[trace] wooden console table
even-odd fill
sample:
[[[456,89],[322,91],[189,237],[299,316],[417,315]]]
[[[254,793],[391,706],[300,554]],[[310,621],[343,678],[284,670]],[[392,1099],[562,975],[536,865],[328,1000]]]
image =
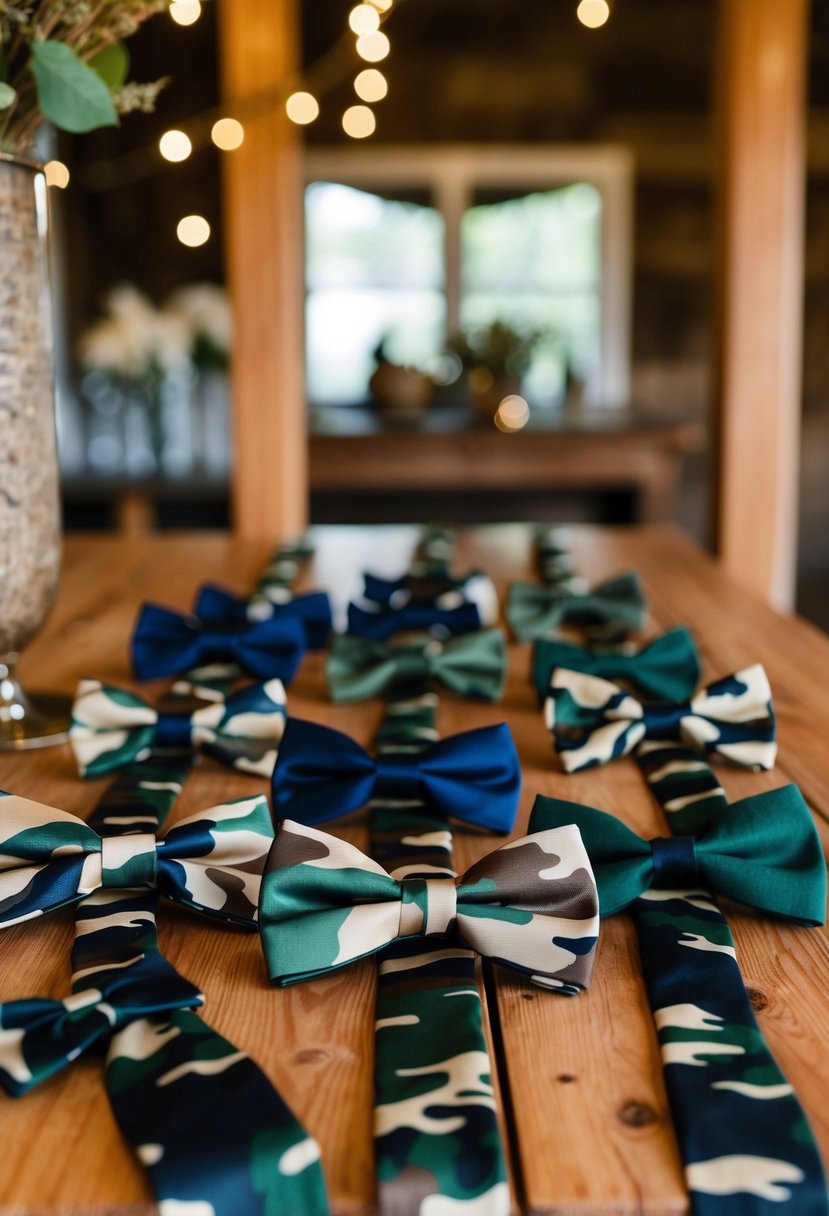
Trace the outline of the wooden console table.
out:
[[[497,967],[488,977],[489,1021],[502,1110],[507,1112],[515,1212],[543,1216],[680,1216],[688,1207],[669,1119],[652,1019],[647,1009],[631,922],[622,914],[604,924],[593,988],[583,997],[566,999],[542,992]],[[374,966],[369,960],[322,980],[281,991],[269,987],[257,941],[166,905],[159,912],[160,948],[206,994],[205,1017],[261,1063],[322,1147],[323,1162],[336,1216],[355,1216],[375,1209],[371,1130]],[[829,640],[803,621],[778,615],[727,580],[712,561],[675,529],[654,527],[620,530],[573,528],[574,563],[591,580],[631,566],[639,569],[651,598],[653,629],[685,621],[698,633],[707,679],[761,660],[769,673],[779,717],[780,764],[763,776],[720,768],[723,785],[732,798],[797,781],[814,810],[825,848],[829,843]],[[186,609],[199,582],[208,578],[248,589],[265,562],[265,548],[240,545],[223,533],[122,541],[79,537],[69,540],[59,601],[50,623],[23,658],[20,674],[31,686],[71,691],[81,675],[128,682],[127,641],[139,601],[149,597]],[[155,1209],[142,1173],[121,1140],[104,1095],[99,1060],[86,1057],[40,1089],[15,1101],[0,1094],[0,1215],[7,1216],[151,1216]],[[771,1048],[798,1093],[829,1158],[829,943],[823,930],[805,931],[735,910],[729,912],[743,972]],[[506,719],[513,729],[525,775],[518,829],[523,831],[535,793],[560,796],[611,811],[648,836],[659,831],[659,813],[632,759],[570,777],[561,774],[528,680],[529,646],[511,646],[507,693],[501,707],[441,698],[441,735]],[[67,994],[73,914],[66,910],[2,932],[0,999]],[[406,528],[328,528],[317,530],[318,551],[307,581],[330,588],[342,606],[364,567],[392,574],[404,569],[417,534]],[[32,753],[0,753],[0,788],[86,815],[106,783],[78,781],[67,745]],[[336,708],[327,701],[321,655],[310,655],[289,693],[289,712],[337,727],[368,744],[382,715],[380,702]],[[457,569],[480,565],[492,573],[500,587],[529,571],[529,530],[519,526],[494,526],[465,533],[458,548]],[[176,817],[261,788],[262,783],[204,760],[188,781]],[[455,865],[465,868],[493,842],[458,830]],[[359,813],[331,829],[366,847],[364,817]]]

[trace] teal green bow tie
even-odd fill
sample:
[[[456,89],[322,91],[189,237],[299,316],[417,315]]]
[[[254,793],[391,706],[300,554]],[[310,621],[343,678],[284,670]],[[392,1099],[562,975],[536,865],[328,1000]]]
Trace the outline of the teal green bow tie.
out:
[[[826,868],[819,839],[810,811],[797,787],[793,785],[751,796],[729,806],[728,814],[714,818],[699,837],[682,836],[644,840],[611,815],[572,802],[538,796],[530,820],[531,833],[573,822],[578,826],[597,881],[601,917],[613,915],[649,892],[668,890],[703,890],[722,895],[761,911],[809,926],[824,924],[826,901]]]
[[[616,640],[644,628],[647,615],[647,604],[638,576],[632,571],[598,585],[591,591],[581,592],[565,586],[514,583],[509,587],[506,610],[508,623],[519,641],[548,637],[554,630],[565,624],[577,625],[589,638],[596,640]]]
[[[533,679],[542,703],[548,695],[552,673],[557,667],[613,681],[623,681],[649,699],[674,703],[686,700],[692,696],[700,680],[700,661],[693,638],[686,628],[674,628],[640,648],[629,642],[626,647],[584,648],[564,641],[539,639],[534,645],[532,663]]]
[[[506,645],[503,633],[498,629],[481,631],[444,642],[426,638],[403,646],[394,646],[348,635],[339,635],[332,640],[326,671],[332,698],[335,702],[348,702],[383,696],[393,687],[432,680],[461,696],[496,701],[501,697],[506,671]]]

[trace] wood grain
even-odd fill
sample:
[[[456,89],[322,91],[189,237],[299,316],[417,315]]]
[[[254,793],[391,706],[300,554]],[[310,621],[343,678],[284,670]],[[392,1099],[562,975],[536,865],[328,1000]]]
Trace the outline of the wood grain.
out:
[[[621,915],[604,925],[595,982],[588,995],[570,1000],[538,991],[499,968],[485,975],[502,1106],[510,1133],[516,1212],[580,1216],[680,1216],[688,1209],[632,927]],[[374,971],[370,962],[286,992],[269,988],[255,937],[217,928],[166,904],[158,916],[161,948],[206,994],[205,1016],[261,1064],[321,1144],[334,1210],[342,1216],[374,1211],[371,1141]],[[655,527],[625,530],[572,528],[571,539],[577,568],[593,580],[633,566],[641,572],[652,603],[653,630],[684,620],[698,631],[708,678],[762,659],[772,680],[780,725],[780,767],[772,774],[720,773],[733,799],[796,779],[816,811],[825,844],[829,844],[829,754],[821,743],[829,721],[829,641],[801,620],[781,616],[743,590],[675,529]],[[95,537],[69,540],[59,603],[48,626],[21,662],[21,675],[30,685],[69,691],[83,674],[129,683],[127,640],[138,603],[148,597],[186,609],[206,577],[244,591],[265,562],[266,546],[218,535],[148,537],[128,545]],[[6,1150],[0,1168],[0,1216],[150,1216],[154,1209],[148,1189],[112,1121],[95,1060],[85,1060],[22,1100],[0,1099],[0,1133]],[[829,948],[824,932],[786,928],[735,910],[730,915],[746,980],[757,993],[758,1016],[774,1053],[797,1089],[825,1151],[829,1151],[827,979]],[[567,778],[559,769],[528,680],[530,646],[512,646],[506,696],[501,707],[441,698],[440,733],[508,720],[521,755],[524,779],[518,830],[523,830],[536,793],[582,801],[614,813],[648,836],[664,830],[658,810],[632,760]],[[341,613],[364,568],[395,575],[404,569],[418,534],[414,528],[322,528],[308,582],[330,588]],[[65,912],[5,932],[0,963],[0,998],[66,994],[72,915]],[[67,746],[0,756],[0,786],[84,815],[92,808],[106,783],[78,782]],[[335,707],[327,701],[322,656],[309,655],[289,695],[289,712],[337,727],[368,744],[381,717],[381,702]],[[495,526],[464,534],[456,567],[484,566],[500,585],[529,571],[529,531],[521,526]],[[261,786],[205,760],[188,780],[176,817]],[[498,843],[458,827],[455,857],[460,870]],[[363,848],[367,843],[364,817],[357,813],[334,828]]]

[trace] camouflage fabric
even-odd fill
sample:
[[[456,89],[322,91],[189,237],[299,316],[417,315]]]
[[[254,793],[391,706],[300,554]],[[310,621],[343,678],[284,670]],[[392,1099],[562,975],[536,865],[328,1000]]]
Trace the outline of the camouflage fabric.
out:
[[[190,702],[180,693],[172,709],[153,708],[139,694],[94,680],[80,681],[73,706],[69,738],[81,777],[99,777],[146,758],[152,750],[167,747],[200,750],[237,769],[270,778],[285,725],[285,689],[279,679],[249,685],[223,699],[207,700],[201,694]]]
[[[772,769],[776,757],[775,722],[768,679],[762,666],[758,664],[704,687],[685,703],[643,702],[610,681],[557,667],[552,673],[544,717],[566,771],[573,772],[602,764],[653,743],[679,743],[694,752],[745,767],[759,769]],[[668,812],[680,807],[672,804]]]
[[[399,881],[349,843],[306,825],[285,819],[277,831],[263,878],[260,906],[261,935],[271,978],[284,985],[315,977],[382,950],[386,946],[406,937],[430,937],[462,942],[483,956],[529,976],[536,984],[574,994],[589,986],[594,959],[598,925],[598,903],[592,874],[577,829],[564,827],[507,842],[468,870],[460,879],[403,877]]]
[[[385,949],[379,961],[375,1032],[375,1146],[380,1216],[420,1216],[432,1196],[455,1203],[458,1213],[484,1210],[492,1216],[508,1216],[509,1198],[504,1149],[500,1134],[474,952],[458,944],[436,948],[412,938]],[[446,817],[418,799],[406,801],[375,800],[370,815],[372,854],[394,878],[453,878],[451,830]],[[425,690],[419,695],[389,703],[375,741],[381,752],[390,753],[400,747],[416,751],[437,739],[436,723],[438,700],[435,694]]]
[[[158,839],[153,831],[101,836],[92,825],[62,811],[18,796],[1,793],[4,813],[0,822],[0,924],[7,927],[75,902],[96,891],[129,886],[156,886],[164,896],[218,919],[254,929],[262,868],[274,835],[267,799],[261,795],[238,799],[184,819]],[[149,774],[140,777],[149,796],[153,791]]]
[[[576,626],[590,641],[618,641],[633,633],[642,631],[647,621],[647,602],[638,576],[633,572],[628,572],[595,586],[592,590],[570,582],[543,584],[516,582],[510,585],[507,597],[506,618],[514,635],[520,642],[548,637],[564,624]]]
[[[775,758],[774,717],[766,674],[756,666],[709,687],[685,705],[647,704],[636,711],[629,696],[593,677],[555,671],[547,718],[568,770],[591,766],[635,748],[636,758],[667,817],[674,841],[652,841],[652,872],[662,877],[628,904],[637,929],[647,990],[657,1029],[670,1105],[694,1216],[768,1216],[785,1208],[801,1216],[826,1216],[829,1204],[819,1153],[801,1106],[772,1056],[755,1019],[739,968],[730,928],[700,872],[699,850],[719,833],[731,843],[741,836],[746,808],[759,811],[755,834],[766,837],[771,868],[786,862],[804,867],[807,854],[818,885],[798,902],[789,878],[765,873],[747,858],[747,873],[739,875],[739,851],[726,846],[725,869],[742,884],[738,895],[781,914],[815,924],[823,918],[825,875],[812,824],[804,834],[797,826],[809,813],[793,786],[730,806],[716,776],[701,755],[709,754],[751,767],[772,767]],[[551,816],[540,798],[530,826],[546,826],[574,818],[570,803]],[[613,871],[612,846],[596,869],[601,887],[605,859]],[[635,864],[636,849],[621,846],[626,865]],[[610,839],[619,829],[611,819]],[[721,878],[722,866],[708,873]]]
[[[535,528],[533,536],[533,555],[540,579],[544,583],[550,586],[567,585],[573,574],[572,561],[569,550],[569,538],[565,529],[542,524]]]
[[[19,1001],[0,1006],[0,1081],[10,1094],[21,1094],[91,1048],[108,1048],[105,1080],[115,1118],[149,1177],[162,1216],[178,1216],[191,1211],[210,1216],[295,1216],[299,1212],[322,1216],[328,1211],[317,1148],[256,1065],[239,1049],[214,1031],[192,1011],[202,1004],[201,994],[158,954],[155,921],[158,891],[149,886],[108,888],[84,898],[77,907],[71,996],[62,1001]],[[152,838],[180,790],[189,756],[154,757],[126,771],[91,817],[90,828],[117,848],[136,838]]]

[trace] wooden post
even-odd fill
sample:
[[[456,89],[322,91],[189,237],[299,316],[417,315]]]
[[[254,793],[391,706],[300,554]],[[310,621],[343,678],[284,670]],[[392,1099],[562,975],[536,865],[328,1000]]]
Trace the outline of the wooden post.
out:
[[[274,540],[298,533],[307,525],[307,434],[304,381],[304,320],[302,186],[299,134],[278,103],[271,111],[244,118],[245,138],[241,149],[224,155],[225,227],[226,255],[236,330],[232,380],[235,451],[233,514],[235,532],[241,537]],[[279,90],[298,68],[298,0],[222,0],[219,6],[221,72],[228,111],[255,95]]]
[[[719,186],[720,251],[718,277],[717,385],[716,390],[719,478],[717,543],[724,568],[779,608],[792,608],[795,581],[801,380],[805,161],[805,100],[809,0],[720,0],[718,99],[720,147]]]

